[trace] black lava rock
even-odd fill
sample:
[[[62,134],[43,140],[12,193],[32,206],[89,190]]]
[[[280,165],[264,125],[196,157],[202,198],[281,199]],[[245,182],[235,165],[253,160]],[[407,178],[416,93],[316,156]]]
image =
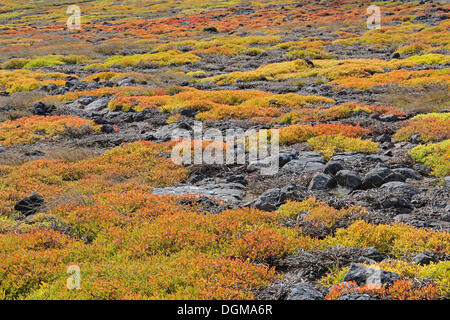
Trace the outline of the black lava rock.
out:
[[[343,170],[343,168],[340,162],[332,161],[331,161],[327,163],[324,169],[324,173],[327,174],[336,175],[336,173],[342,170]]]
[[[44,116],[49,114],[56,109],[55,106],[51,105],[46,105],[42,102],[38,102],[34,104],[31,110],[31,112],[35,115],[37,115]]]
[[[391,285],[396,281],[400,279],[400,275],[395,273],[379,269],[369,268],[357,263],[352,263],[349,270],[345,276],[343,280],[346,282],[355,281],[359,285],[374,284],[378,284]]]
[[[15,210],[20,212],[27,216],[30,215],[37,213],[44,203],[44,200],[42,196],[36,193],[33,193],[32,195],[21,200],[16,203],[14,207]]]
[[[102,124],[101,130],[104,134],[105,133],[109,134],[114,132],[114,127],[112,125],[108,124],[104,124],[103,126]]]
[[[429,251],[425,251],[416,255],[411,260],[417,264],[423,265],[427,265],[431,263],[432,262],[436,261],[435,255],[434,252]]]
[[[358,174],[356,172],[348,170],[340,170],[336,175],[336,179],[339,185],[342,186],[352,189],[356,189],[360,187],[362,183],[362,181]]]

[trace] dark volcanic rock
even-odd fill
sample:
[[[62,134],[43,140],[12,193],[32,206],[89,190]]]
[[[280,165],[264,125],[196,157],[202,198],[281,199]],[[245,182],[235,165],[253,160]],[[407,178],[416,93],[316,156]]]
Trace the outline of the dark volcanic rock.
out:
[[[412,261],[416,263],[416,264],[427,265],[431,263],[432,262],[436,261],[436,258],[434,252],[429,251],[425,251],[416,255],[412,258]]]
[[[272,211],[276,210],[280,202],[280,189],[276,188],[272,189],[270,189],[265,192],[255,201],[254,206],[259,209],[266,211]]]
[[[292,288],[290,292],[286,298],[286,300],[322,300],[324,299],[324,295],[313,287],[307,283],[299,283]]]
[[[343,168],[340,162],[334,161],[329,161],[324,168],[324,173],[327,174],[336,175],[336,173],[343,169]]]
[[[205,32],[217,33],[218,31],[216,27],[206,27],[202,30]]]
[[[384,183],[384,179],[380,176],[376,174],[372,173],[368,173],[364,178],[362,182],[362,189],[367,189],[376,188],[380,186]]]
[[[44,203],[44,200],[42,196],[36,193],[34,193],[34,194],[19,201],[15,204],[14,209],[24,214],[25,215],[29,215],[37,213]]]
[[[349,270],[345,276],[343,280],[346,282],[355,281],[357,285],[374,284],[379,284],[390,285],[395,281],[400,279],[399,275],[395,273],[379,269],[369,268],[357,263],[352,263]]]
[[[362,185],[362,189],[367,189],[379,187],[387,182],[396,181],[404,181],[405,177],[402,175],[391,170],[391,169],[384,167],[379,167],[373,169],[366,174],[363,180]]]
[[[393,114],[387,114],[389,115],[385,115],[380,117],[380,121],[389,122],[393,122],[398,120],[397,116],[396,116]]]
[[[310,172],[323,170],[325,161],[318,152],[304,152],[298,155],[297,159],[292,160],[285,164],[281,170],[282,173],[289,173],[300,174],[306,172]]]
[[[101,128],[101,131],[105,133],[109,134],[114,132],[114,127],[112,125],[108,124],[104,124]]]
[[[99,111],[107,107],[109,102],[112,98],[108,97],[103,97],[101,98],[96,100],[90,103],[85,107],[85,111],[92,112]]]
[[[304,200],[304,190],[293,185],[287,185],[282,188],[276,188],[270,189],[266,191],[251,204],[257,208],[266,211],[272,211],[276,210],[278,206],[282,204],[287,200]]]
[[[370,294],[356,292],[352,291],[353,292],[349,292],[345,293],[338,298],[336,299],[339,300],[380,300],[380,298],[369,295]]]
[[[55,106],[51,105],[47,105],[42,102],[36,102],[31,109],[32,114],[37,115],[44,116],[49,114],[55,110],[56,109]]]
[[[377,262],[379,262],[385,259],[386,257],[384,254],[380,253],[377,249],[372,247],[368,247],[363,249],[363,256],[367,258],[371,259]]]
[[[398,194],[403,195],[410,197],[421,192],[421,191],[412,185],[407,183],[394,181],[395,182],[389,182],[384,184],[379,188],[384,189],[385,189],[390,193],[398,195]]]
[[[338,172],[337,171],[336,178],[335,176],[337,183],[341,186],[346,187],[352,189],[356,189],[360,187],[362,182],[361,179],[357,173],[353,171],[347,170],[342,170]]]
[[[322,173],[318,173],[313,176],[313,177],[309,185],[309,190],[325,190],[333,187],[337,184],[334,178]]]
[[[394,171],[394,172],[401,175],[406,179],[408,178],[411,179],[417,180],[421,180],[424,178],[420,174],[412,169],[408,168],[397,168],[392,170]]]

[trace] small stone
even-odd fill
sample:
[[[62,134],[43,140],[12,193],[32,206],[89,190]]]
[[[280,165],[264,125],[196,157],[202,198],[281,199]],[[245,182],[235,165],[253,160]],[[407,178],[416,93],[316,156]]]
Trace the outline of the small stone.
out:
[[[216,27],[206,27],[202,30],[205,32],[217,33],[218,31]]]
[[[441,220],[447,222],[449,222],[450,224],[450,213],[445,213],[441,216]]]
[[[359,257],[357,261],[359,263],[371,264],[376,263],[376,261],[372,259],[362,256],[363,257]]]
[[[446,176],[444,179],[444,182],[446,187],[450,187],[450,176]]]
[[[379,136],[376,139],[376,141],[382,143],[387,142],[391,142],[391,137],[387,134],[383,134]]]
[[[398,120],[397,116],[393,114],[387,114],[389,115],[385,115],[380,117],[380,121],[389,122],[393,122]]]
[[[135,84],[135,80],[133,78],[127,77],[125,78],[124,78],[118,82],[118,86],[128,86],[134,84]]]
[[[101,130],[104,134],[105,133],[109,134],[114,132],[114,127],[112,125],[108,124],[104,124],[101,128]]]
[[[420,134],[413,134],[410,138],[411,143],[418,144],[421,142],[421,138]]]

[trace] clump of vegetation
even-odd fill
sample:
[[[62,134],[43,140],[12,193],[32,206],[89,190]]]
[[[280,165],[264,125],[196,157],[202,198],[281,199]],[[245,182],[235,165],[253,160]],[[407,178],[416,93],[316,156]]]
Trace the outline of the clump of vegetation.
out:
[[[449,297],[450,293],[450,283],[448,282],[450,270],[450,264],[447,260],[436,263],[432,262],[426,265],[422,265],[395,259],[390,259],[377,263],[369,264],[365,264],[367,267],[389,271],[398,274],[405,280],[404,284],[405,286],[403,292],[398,292],[398,287],[395,294],[405,294],[401,299],[444,299]],[[342,290],[346,290],[369,293],[369,286],[363,286],[358,288],[354,283],[353,286],[343,285],[343,279],[349,268],[350,267],[343,267],[332,271],[320,279],[320,283],[325,286],[332,289],[328,298],[334,299],[343,294]],[[386,291],[386,287],[371,285],[372,289],[376,288],[378,290],[371,293],[385,298],[389,296],[389,291]],[[426,285],[414,288],[410,283],[424,283],[432,281],[432,286],[422,291]],[[426,296],[433,292],[432,296]],[[393,288],[390,293],[394,292]]]
[[[146,109],[157,109],[164,112],[172,112],[184,109],[192,109],[200,111],[195,118],[203,120],[217,120],[230,118],[245,119],[260,117],[280,117],[286,108],[296,109],[308,104],[329,103],[335,101],[329,98],[318,96],[303,96],[291,93],[289,94],[274,94],[266,92],[253,90],[244,91],[236,90],[204,91],[193,89],[188,89],[174,95],[164,94],[158,94],[151,96],[140,96],[118,97],[110,101],[108,108],[113,110],[134,111],[142,111]]]
[[[333,55],[318,49],[311,48],[309,49],[299,49],[290,51],[285,55],[289,58],[294,58],[299,59],[297,58],[310,59],[331,59],[335,57]]]
[[[145,96],[164,95],[168,95],[163,89],[157,88],[156,89],[139,86],[124,86],[122,87],[105,87],[96,89],[92,89],[84,90],[80,91],[68,92],[63,95],[49,96],[41,101],[54,102],[65,102],[75,100],[79,98],[87,96],[91,96],[100,97],[105,95],[114,96],[123,96],[127,97],[132,96]]]
[[[150,53],[144,54],[138,54],[130,56],[123,56],[119,55],[106,59],[104,63],[98,63],[89,65],[87,68],[101,68],[105,69],[112,66],[128,67],[147,66],[151,66],[152,63],[158,66],[185,65],[183,64],[194,63],[200,61],[200,58],[194,54],[190,53],[184,53],[180,51],[176,50],[170,50],[165,52]]]
[[[49,73],[35,72],[27,70],[15,70],[11,71],[5,70],[0,70],[0,86],[4,88],[8,93],[23,92],[27,92],[35,90],[44,85],[53,84],[60,86],[65,84],[64,78],[68,76],[67,74],[59,73]]]
[[[252,71],[238,71],[227,74],[220,75],[212,77],[207,77],[198,81],[203,82],[214,82],[218,85],[225,85],[235,83],[238,81],[246,82],[262,80],[271,81],[279,79],[295,78],[300,76],[305,71],[312,68],[303,60],[296,60],[292,61],[264,65]]]
[[[85,128],[91,132],[100,131],[100,125],[95,125],[93,121],[71,116],[50,116],[46,117],[42,116],[33,116],[31,117],[25,117],[14,120],[7,120],[0,124],[0,144],[7,145],[31,144],[39,140],[47,139],[64,134],[67,130]]]
[[[423,53],[432,50],[432,47],[426,44],[418,42],[417,42],[402,46],[395,51],[401,55],[409,55]]]
[[[442,177],[447,176],[450,172],[450,140],[446,140],[441,142],[432,144],[415,146],[416,147],[409,151],[409,153],[414,160],[418,162],[422,163],[432,168],[432,172],[435,176]]]
[[[330,159],[334,154],[342,152],[348,152],[352,151],[366,153],[376,153],[378,150],[378,143],[374,142],[370,140],[364,140],[360,138],[355,138],[338,135],[335,136],[331,135],[324,135],[320,136],[313,137],[307,140],[307,143],[315,150],[321,152],[326,159]]]
[[[324,107],[305,108],[292,111],[284,115],[280,119],[281,122],[291,124],[309,122],[336,120],[350,117],[352,114],[360,112],[365,112],[369,114],[375,113],[381,115],[393,114],[397,116],[404,116],[407,114],[388,106],[365,105],[354,103],[343,103],[345,104],[336,105],[328,108]]]
[[[397,280],[390,286],[383,285],[375,286],[370,284],[357,287],[356,282],[346,282],[335,285],[327,295],[326,300],[335,300],[345,293],[350,292],[366,293],[372,295],[377,296],[383,299],[400,300],[436,300],[440,298],[441,294],[438,287],[434,284],[430,284],[422,286],[418,285],[411,281],[405,280]]]
[[[373,225],[363,221],[359,221],[344,229],[338,229],[335,235],[326,239],[325,243],[329,245],[340,245],[352,247],[374,247],[380,251],[396,257],[400,257],[410,254],[426,251],[433,251],[437,253],[450,253],[450,235],[446,232],[442,232],[417,228],[403,224],[398,223],[390,225]]]
[[[288,201],[277,210],[277,212],[290,218],[295,218],[300,215],[302,230],[315,235],[327,235],[334,231],[336,228],[345,226],[351,223],[368,216],[368,211],[364,208],[360,206],[353,206],[346,208],[336,209],[328,205],[327,203],[319,201],[314,198],[310,198],[300,202],[296,201]]]
[[[419,135],[422,142],[435,142],[450,138],[450,118],[448,114],[429,113],[431,114],[426,114],[417,116],[408,121],[406,126],[400,129],[395,133],[394,138],[398,141],[409,141],[413,135]]]
[[[127,298],[140,299],[163,298],[253,298],[252,289],[267,285],[276,275],[273,268],[253,263],[290,254],[300,248],[309,250],[320,245],[318,240],[302,235],[300,230],[280,226],[283,215],[247,208],[223,211],[220,215],[206,212],[197,203],[196,197],[175,197],[152,194],[151,188],[177,183],[188,176],[185,169],[160,156],[161,152],[169,152],[174,143],[158,144],[150,142],[137,142],[114,148],[100,156],[73,162],[55,159],[46,159],[29,162],[19,166],[0,166],[3,177],[1,181],[0,207],[4,217],[12,210],[13,203],[29,192],[30,188],[40,190],[48,203],[49,211],[34,217],[35,225],[20,222],[23,234],[0,234],[0,278],[3,285],[1,291],[2,297],[8,299],[32,298],[113,299]],[[60,284],[66,281],[66,264],[78,264],[83,271],[83,285],[80,290],[70,291]],[[9,218],[1,220],[0,227],[4,230],[18,222]],[[14,267],[19,264],[34,272],[25,272]],[[111,284],[118,281],[122,290],[112,289]],[[58,201],[58,197],[63,197],[64,201]]]
[[[286,127],[280,129],[280,134],[279,138],[281,144],[293,144],[308,141],[310,138],[318,136],[327,136],[338,135],[348,137],[356,137],[365,135],[371,132],[371,131],[362,127],[358,125],[357,126],[342,124],[319,124],[314,126],[308,125],[294,125]]]
[[[9,60],[3,63],[2,66],[3,69],[37,69],[46,66],[64,65],[69,64],[73,65],[78,64],[83,64],[87,63],[92,60],[85,56],[71,55],[67,56],[59,55],[49,55],[47,56],[43,56],[37,57],[30,59],[19,58]]]

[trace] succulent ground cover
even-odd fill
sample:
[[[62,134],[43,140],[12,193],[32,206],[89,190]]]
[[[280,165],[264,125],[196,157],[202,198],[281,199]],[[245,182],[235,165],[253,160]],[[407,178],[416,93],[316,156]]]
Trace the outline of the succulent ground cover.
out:
[[[248,2],[195,0],[177,1],[70,1],[81,9],[81,30],[67,28],[67,1],[3,1],[0,13],[0,299],[363,299],[418,300],[450,298],[450,188],[449,4],[437,1],[392,1],[376,2],[348,0],[313,1],[265,0]],[[239,132],[235,140],[213,141],[207,137],[194,138],[187,146],[189,152],[217,153],[230,146],[239,149],[240,143],[266,135],[273,141],[279,137],[278,171],[269,176],[260,173],[265,161],[250,159],[250,149],[245,149],[244,164],[175,163],[171,157],[180,140],[172,139],[172,132],[192,132],[200,122],[205,130],[225,135],[230,130]],[[72,291],[66,286],[69,266],[78,266],[82,273],[81,289]],[[366,24],[368,5],[380,6],[381,28],[369,29]],[[373,284],[373,274],[380,275]]]

